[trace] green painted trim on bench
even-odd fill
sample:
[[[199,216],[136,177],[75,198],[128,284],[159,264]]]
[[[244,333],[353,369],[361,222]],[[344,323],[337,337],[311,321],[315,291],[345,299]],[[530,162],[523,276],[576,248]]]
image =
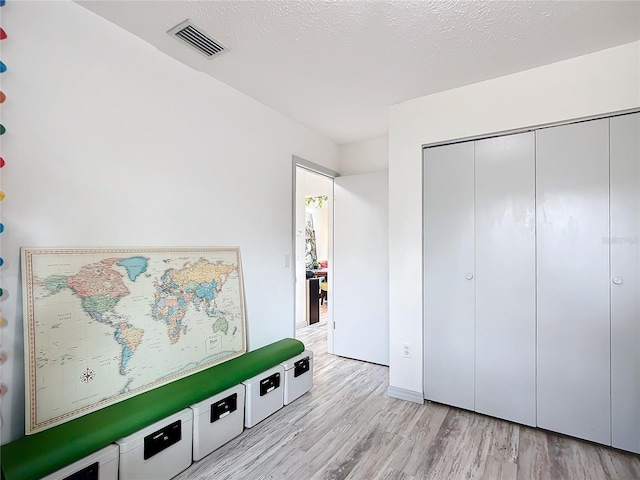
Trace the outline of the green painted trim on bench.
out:
[[[179,411],[236,385],[303,352],[304,344],[297,340],[288,338],[247,353],[203,371],[149,391],[36,434],[26,436],[0,447],[2,458],[2,475],[5,480],[36,480],[83,458],[115,441]]]

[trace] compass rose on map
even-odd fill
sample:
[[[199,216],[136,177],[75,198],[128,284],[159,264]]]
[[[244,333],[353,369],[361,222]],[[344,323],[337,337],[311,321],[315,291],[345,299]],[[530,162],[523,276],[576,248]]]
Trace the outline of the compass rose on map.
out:
[[[87,367],[87,369],[81,374],[80,379],[83,383],[88,383],[92,381],[95,377],[95,371],[94,371]]]

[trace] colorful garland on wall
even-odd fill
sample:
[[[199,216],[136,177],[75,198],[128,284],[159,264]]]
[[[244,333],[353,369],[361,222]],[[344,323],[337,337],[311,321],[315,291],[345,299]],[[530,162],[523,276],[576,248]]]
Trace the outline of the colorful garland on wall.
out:
[[[0,41],[7,39],[7,34],[4,29],[0,26]],[[7,97],[3,90],[0,90],[0,104],[2,104],[6,101]],[[7,359],[5,352],[0,352],[0,365],[5,363]],[[7,67],[4,62],[0,61],[0,74],[1,74],[7,71]],[[7,390],[7,386],[4,384],[0,384],[0,396],[3,396]],[[7,323],[1,315],[1,308],[0,310],[0,328],[5,327]],[[0,302],[6,298],[6,292],[0,287]],[[6,134],[6,129],[4,125],[0,123],[0,136]],[[0,170],[4,167],[6,162],[3,157],[0,156]],[[5,198],[5,194],[0,188],[0,202]],[[0,234],[4,233],[4,224],[0,222]],[[0,256],[0,267],[4,265],[4,260],[2,256]],[[6,4],[5,0],[0,0],[0,8]],[[0,247],[1,245],[1,239],[0,241]]]

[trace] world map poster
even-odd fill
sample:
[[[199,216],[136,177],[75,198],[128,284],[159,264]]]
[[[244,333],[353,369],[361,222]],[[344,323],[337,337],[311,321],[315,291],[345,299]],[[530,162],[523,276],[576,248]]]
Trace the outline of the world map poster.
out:
[[[30,434],[54,426],[246,353],[245,310],[240,252],[238,247],[212,247],[208,248],[22,248],[22,259],[25,347],[26,433]]]

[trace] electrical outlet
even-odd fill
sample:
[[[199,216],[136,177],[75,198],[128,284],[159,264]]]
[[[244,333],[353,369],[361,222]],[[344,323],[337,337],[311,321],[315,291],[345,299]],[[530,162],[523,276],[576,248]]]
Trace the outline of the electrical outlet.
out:
[[[406,358],[410,358],[411,357],[411,353],[410,344],[408,343],[404,343],[402,347],[402,356]]]

